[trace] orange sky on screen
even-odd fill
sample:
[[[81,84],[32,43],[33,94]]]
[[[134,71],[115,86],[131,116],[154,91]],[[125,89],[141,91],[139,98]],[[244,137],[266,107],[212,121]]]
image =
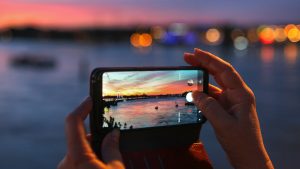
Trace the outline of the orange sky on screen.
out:
[[[178,83],[180,84],[176,83],[178,84],[166,84],[162,86],[161,85],[160,91],[156,91],[152,93],[151,94],[151,95],[168,94],[181,94],[188,91],[195,90],[197,89],[197,86],[193,85],[195,86],[189,86],[185,83]]]

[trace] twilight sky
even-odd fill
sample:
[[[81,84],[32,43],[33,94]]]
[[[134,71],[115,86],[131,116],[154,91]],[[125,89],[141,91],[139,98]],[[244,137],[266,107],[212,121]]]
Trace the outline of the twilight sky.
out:
[[[127,72],[109,72],[103,74],[103,96],[112,95],[116,96],[117,94],[124,95],[140,95],[145,94],[149,95],[170,94],[181,94],[187,91],[190,91],[198,89],[196,83],[198,75],[198,70],[179,70],[177,71],[159,71]],[[193,80],[194,84],[191,86],[187,85],[188,80]]]
[[[0,28],[15,26],[34,25],[44,27],[55,27],[66,28],[98,26],[125,26],[145,24],[159,24],[175,22],[181,22],[201,24],[212,24],[225,23],[244,24],[263,23],[267,24],[287,22],[296,23],[300,23],[300,14],[299,10],[300,0],[254,0],[248,1],[226,0],[228,1],[220,0],[205,1],[203,0],[190,0],[186,1],[182,0],[0,0]]]

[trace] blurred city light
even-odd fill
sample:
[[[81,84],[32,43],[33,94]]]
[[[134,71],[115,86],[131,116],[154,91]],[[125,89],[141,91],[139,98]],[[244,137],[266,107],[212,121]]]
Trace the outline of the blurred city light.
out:
[[[208,43],[212,45],[217,45],[221,43],[222,36],[220,31],[218,29],[214,28],[211,28],[207,30],[205,36]]]
[[[275,39],[275,35],[274,31],[272,27],[264,27],[259,30],[259,35],[260,41],[264,44],[271,44],[273,43]]]
[[[197,40],[197,36],[196,33],[192,32],[188,32],[184,37],[184,43],[188,45],[195,45],[196,44],[198,39]]]
[[[130,40],[131,44],[135,47],[140,47],[139,39],[140,35],[141,34],[135,33],[131,35]]]
[[[275,34],[275,38],[276,42],[284,42],[286,39],[287,38],[285,33],[284,28],[278,27],[277,28],[276,27],[274,32]]]
[[[248,39],[243,36],[240,36],[234,39],[234,47],[239,50],[243,50],[247,48],[248,46]]]
[[[248,30],[247,33],[247,37],[249,41],[249,42],[254,43],[258,42],[258,40],[259,40],[257,35],[256,30],[255,28],[252,28]]]
[[[157,40],[161,40],[164,36],[165,35],[165,31],[162,27],[158,26],[153,26],[151,29],[151,34],[153,38],[153,39]]]
[[[152,38],[150,34],[146,33],[142,33],[144,34],[141,34],[139,39],[140,41],[140,45],[143,47],[147,47],[151,46],[152,42]]]
[[[174,23],[170,25],[170,32],[176,36],[183,36],[187,33],[188,29],[187,25],[182,23]]]
[[[166,32],[164,35],[163,40],[162,38],[162,43],[168,45],[174,45],[178,44],[178,38],[176,36],[169,32]]]
[[[131,44],[135,47],[148,47],[152,45],[152,38],[150,34],[146,33],[138,34],[140,33],[135,33],[131,35],[130,40]]]
[[[298,42],[300,39],[300,32],[297,26],[293,25],[294,24],[290,24],[285,27],[285,32],[287,35],[288,39],[292,42]]]

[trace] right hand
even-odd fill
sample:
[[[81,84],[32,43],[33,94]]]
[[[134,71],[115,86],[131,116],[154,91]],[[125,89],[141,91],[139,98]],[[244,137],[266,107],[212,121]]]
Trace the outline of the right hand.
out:
[[[211,85],[209,87],[209,95],[198,91],[193,92],[194,101],[197,106],[212,125],[219,142],[225,151],[233,167],[241,169],[269,169],[274,168],[270,159],[264,146],[257,114],[256,107],[255,97],[253,93],[243,80],[236,70],[228,63],[212,54],[199,49],[195,49],[194,53],[185,53],[184,57],[186,62],[194,66],[199,66],[208,70],[214,77],[214,78],[221,88]]]

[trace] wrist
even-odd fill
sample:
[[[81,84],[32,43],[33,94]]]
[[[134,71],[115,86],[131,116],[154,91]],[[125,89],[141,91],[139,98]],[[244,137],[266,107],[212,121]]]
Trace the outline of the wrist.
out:
[[[243,159],[240,158],[240,159],[233,160],[231,161],[232,165],[235,169],[274,169],[274,167],[271,160],[268,155],[266,151],[263,152],[259,154],[256,154]]]

